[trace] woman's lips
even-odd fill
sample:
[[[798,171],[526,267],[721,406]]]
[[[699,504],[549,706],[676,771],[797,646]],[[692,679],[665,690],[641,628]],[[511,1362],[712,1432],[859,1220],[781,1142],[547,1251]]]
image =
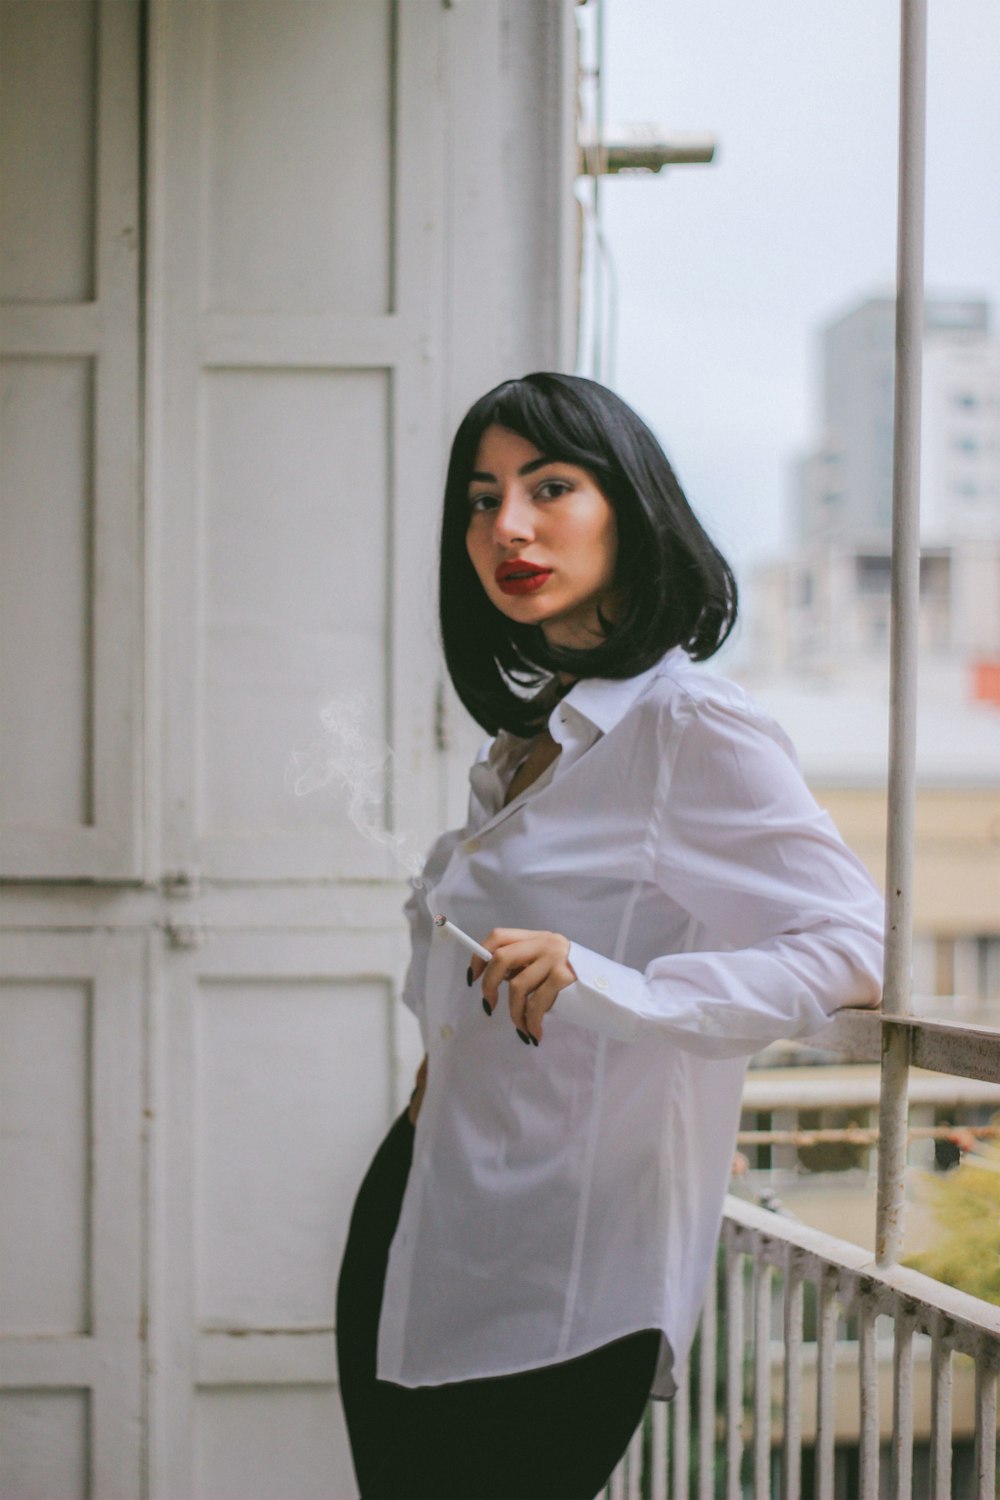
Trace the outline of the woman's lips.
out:
[[[553,570],[507,564],[502,564],[496,571],[495,578],[498,586],[503,593],[510,595],[520,595],[536,591],[547,581]]]

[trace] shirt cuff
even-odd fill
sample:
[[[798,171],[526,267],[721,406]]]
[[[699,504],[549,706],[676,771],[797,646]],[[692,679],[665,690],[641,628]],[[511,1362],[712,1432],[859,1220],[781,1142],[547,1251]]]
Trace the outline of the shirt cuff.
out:
[[[631,1041],[637,1032],[641,997],[645,996],[646,984],[642,974],[571,941],[567,960],[577,976],[577,980],[559,992],[551,1014],[615,1040]]]

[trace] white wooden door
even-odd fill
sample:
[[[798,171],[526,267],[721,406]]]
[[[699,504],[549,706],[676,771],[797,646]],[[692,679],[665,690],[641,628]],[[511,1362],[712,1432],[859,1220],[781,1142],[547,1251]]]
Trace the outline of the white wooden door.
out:
[[[449,429],[471,397],[510,371],[561,363],[571,261],[571,2],[380,0],[1,0],[4,429],[2,433],[0,851],[0,1133],[0,1493],[6,1499],[154,1496],[154,1500],[284,1500],[355,1493],[336,1385],[334,1289],[351,1201],[367,1160],[408,1093],[420,1041],[397,996],[407,952],[399,915],[404,874],[383,842],[355,828],[338,784],[299,797],[287,780],[291,753],[321,738],[320,710],[333,698],[360,701],[365,736],[394,755],[362,822],[420,848],[464,806],[471,729],[441,687],[434,615],[438,513]]]
[[[398,912],[403,873],[382,844],[354,827],[342,785],[296,797],[285,778],[290,752],[323,736],[320,711],[330,700],[358,699],[363,736],[395,754],[384,797],[366,809],[365,823],[426,843],[437,822],[433,619],[435,536],[442,458],[443,7],[434,1],[168,0],[152,8],[149,493],[156,548],[163,810],[158,861],[173,908],[162,970],[157,1241],[162,1250],[151,1330],[155,1419],[150,1450],[153,1495],[287,1499],[354,1492],[336,1380],[333,1292],[354,1190],[396,1107],[418,1055],[413,1027],[401,1042],[395,996],[404,960]]]
[[[141,797],[139,470],[139,6],[131,0],[5,0],[0,7],[0,342],[2,355],[0,573],[0,877],[135,878],[140,871]]]
[[[141,868],[141,574],[139,484],[140,11],[130,0],[53,0],[0,5],[0,490],[0,877],[20,883],[0,889],[0,1321],[0,1493],[12,1500],[136,1494],[141,1475],[144,1380],[142,1170],[145,959],[142,932],[105,929],[93,910],[94,882],[137,881]],[[69,899],[57,918],[48,903],[57,881],[88,881]],[[20,899],[33,891],[39,904],[26,921]]]

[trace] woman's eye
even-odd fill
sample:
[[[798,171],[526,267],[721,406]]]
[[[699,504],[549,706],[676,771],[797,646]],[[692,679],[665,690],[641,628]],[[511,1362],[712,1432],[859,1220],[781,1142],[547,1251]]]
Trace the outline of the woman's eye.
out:
[[[572,487],[567,481],[554,479],[542,484],[536,493],[540,498],[557,498],[561,495],[567,493]]]
[[[485,494],[471,495],[469,498],[469,510],[470,514],[482,513],[494,508],[498,503],[497,498],[492,494]]]

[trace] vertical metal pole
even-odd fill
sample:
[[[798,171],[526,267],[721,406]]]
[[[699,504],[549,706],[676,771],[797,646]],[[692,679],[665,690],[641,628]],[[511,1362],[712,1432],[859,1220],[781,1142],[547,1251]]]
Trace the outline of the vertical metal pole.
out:
[[[727,1246],[726,1265],[726,1456],[726,1500],[742,1500],[741,1469],[743,1446],[743,1370],[744,1338],[743,1295],[743,1255],[733,1246]]]
[[[604,251],[601,218],[602,214],[602,182],[607,170],[607,159],[605,141],[605,104],[604,73],[605,59],[604,0],[596,0],[595,125],[596,142],[593,187],[594,236],[593,255],[593,284],[592,377],[598,381],[603,380],[604,348],[603,336],[604,332]]]
[[[799,1500],[801,1492],[801,1403],[804,1285],[795,1251],[790,1249],[785,1270],[784,1297],[783,1447],[781,1500]]]
[[[892,1500],[910,1500],[912,1488],[914,1426],[913,1407],[913,1351],[914,1325],[912,1317],[900,1307],[894,1321],[893,1403],[892,1468]]]
[[[627,1460],[626,1500],[642,1500],[643,1423],[640,1423],[629,1443],[626,1456]]]
[[[834,1500],[835,1456],[835,1349],[838,1313],[835,1280],[828,1273],[820,1278],[818,1287],[817,1374],[817,1411],[815,1453],[815,1493],[818,1500]]]
[[[672,1430],[672,1469],[673,1473],[672,1500],[688,1500],[690,1488],[689,1481],[690,1437],[690,1395],[691,1373],[689,1363],[685,1363],[675,1376],[678,1386],[677,1394],[671,1404]]]
[[[879,1491],[880,1442],[879,1386],[876,1341],[877,1308],[873,1291],[863,1285],[859,1293],[859,1397],[860,1417],[859,1484],[861,1500],[878,1500]]]
[[[935,1322],[932,1336],[930,1482],[934,1495],[950,1496],[952,1488],[952,1352],[943,1338],[942,1321],[940,1317]]]
[[[712,1500],[715,1492],[714,1477],[716,1412],[717,1269],[714,1257],[700,1323],[698,1421],[698,1500]]]
[[[926,0],[901,0],[900,106],[895,357],[891,617],[890,709],[884,1014],[903,1017],[910,1010],[915,810],[915,744],[919,590],[919,497],[921,354],[922,347],[926,58]],[[908,1036],[905,1027],[883,1026],[876,1245],[877,1264],[885,1266],[898,1260],[902,1242],[906,1131]]]
[[[995,1500],[997,1456],[997,1372],[984,1351],[976,1359],[976,1387],[975,1400],[976,1412],[974,1461],[976,1493],[980,1500]]]
[[[666,1402],[658,1400],[652,1403],[653,1431],[651,1500],[667,1500],[668,1494],[669,1445],[668,1422],[668,1410]]]
[[[773,1268],[759,1259],[759,1254],[755,1253],[753,1262],[754,1278],[754,1413],[753,1421],[754,1465],[754,1500],[769,1500],[771,1492],[770,1472],[771,1468],[771,1317]]]

